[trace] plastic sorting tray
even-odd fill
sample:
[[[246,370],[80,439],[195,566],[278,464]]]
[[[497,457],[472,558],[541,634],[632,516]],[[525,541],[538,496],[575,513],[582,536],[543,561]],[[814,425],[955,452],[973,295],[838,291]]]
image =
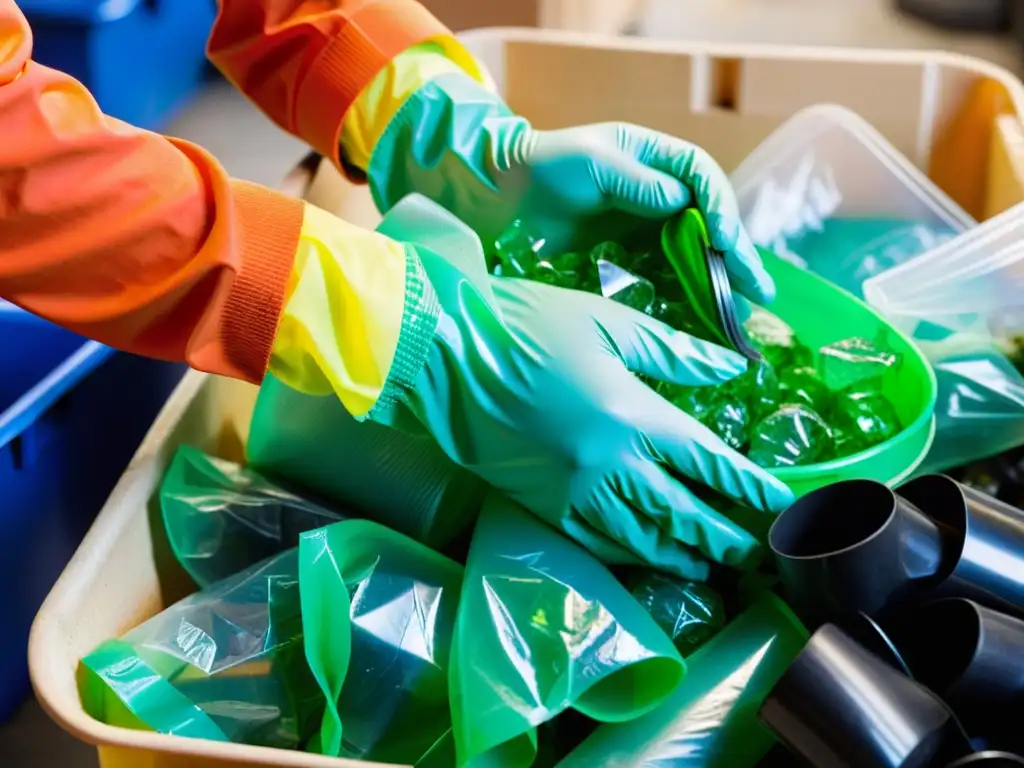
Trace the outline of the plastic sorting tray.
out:
[[[867,300],[906,332],[914,333],[921,322],[933,323],[951,331],[1003,337],[1024,333],[1024,205],[1018,204],[971,230],[916,258],[866,281],[863,289]]]
[[[755,243],[818,273],[857,294],[864,279],[925,252],[949,238],[974,226],[975,222],[865,120],[843,107],[826,104],[803,109],[762,142],[731,175],[744,221]],[[836,250],[844,254],[838,259],[832,255]]]

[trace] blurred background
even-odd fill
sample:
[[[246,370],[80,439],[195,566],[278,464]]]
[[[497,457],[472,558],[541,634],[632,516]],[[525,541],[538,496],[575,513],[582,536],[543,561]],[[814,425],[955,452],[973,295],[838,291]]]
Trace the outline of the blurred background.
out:
[[[204,40],[215,13],[213,0],[16,0],[34,26],[37,60],[74,74],[91,88],[106,111],[131,122],[197,142],[215,154],[233,175],[275,187],[308,149],[275,127],[203,62]],[[426,6],[456,31],[484,26],[528,26],[679,40],[883,48],[941,49],[984,58],[1019,75],[1024,74],[1024,0],[512,0],[425,0]],[[81,768],[96,766],[95,750],[60,732],[31,701],[0,727],[0,765],[13,767],[62,766]]]

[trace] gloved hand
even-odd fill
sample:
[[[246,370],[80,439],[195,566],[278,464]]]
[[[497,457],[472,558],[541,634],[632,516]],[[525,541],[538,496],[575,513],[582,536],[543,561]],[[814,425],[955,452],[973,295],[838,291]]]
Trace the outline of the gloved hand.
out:
[[[774,298],[774,286],[740,220],[736,200],[725,173],[702,148],[653,130],[622,123],[606,123],[553,131],[535,131],[526,119],[514,115],[499,98],[464,74],[445,74],[419,88],[402,106],[376,145],[367,172],[378,209],[386,211],[407,193],[416,192],[435,200],[472,227],[487,246],[517,218],[546,241],[544,253],[558,253],[622,237],[651,220],[661,220],[691,205],[704,213],[713,247],[723,252],[734,289],[756,303],[768,303]]]
[[[405,430],[430,435],[450,457],[610,563],[643,562],[688,578],[705,578],[709,560],[735,566],[744,564],[757,550],[756,539],[699,499],[686,485],[697,482],[756,509],[779,511],[793,500],[787,487],[726,446],[717,436],[642,383],[632,372],[684,385],[718,385],[745,370],[742,357],[672,329],[658,321],[601,297],[521,280],[489,277],[479,240],[464,225],[426,199],[411,195],[388,214],[378,231],[414,246],[440,305],[439,323],[423,368],[397,400],[374,408],[369,417]]]

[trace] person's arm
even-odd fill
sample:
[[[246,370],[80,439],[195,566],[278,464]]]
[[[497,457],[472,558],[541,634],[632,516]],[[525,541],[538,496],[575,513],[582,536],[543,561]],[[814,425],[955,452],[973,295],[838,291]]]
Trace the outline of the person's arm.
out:
[[[228,79],[281,127],[302,139],[357,180],[365,170],[377,139],[403,102],[423,84],[445,73],[464,72],[480,83],[490,84],[486,73],[446,27],[433,17],[417,0],[333,0],[316,4],[316,10],[292,0],[220,0],[220,12],[208,44],[208,57]]]
[[[292,385],[308,391],[335,392],[355,416],[365,415],[390,380],[402,380],[421,361],[405,352],[433,332],[430,296],[410,249],[383,236],[354,227],[308,205],[263,187],[229,178],[217,161],[197,146],[137,129],[104,115],[85,88],[74,79],[31,61],[31,30],[13,0],[0,0],[0,255],[0,297],[78,333],[128,351],[161,359],[182,360],[199,369],[258,383],[269,365]],[[239,3],[255,9],[262,6],[250,0]]]

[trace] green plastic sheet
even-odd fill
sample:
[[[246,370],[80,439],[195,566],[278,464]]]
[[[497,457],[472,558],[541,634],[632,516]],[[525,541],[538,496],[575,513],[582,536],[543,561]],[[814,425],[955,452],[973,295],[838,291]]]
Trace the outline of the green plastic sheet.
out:
[[[439,550],[472,526],[486,492],[486,485],[473,474],[453,463],[433,440],[369,421],[356,422],[334,396],[318,397],[301,394],[268,374],[261,388],[255,408],[247,448],[248,460],[256,470],[297,483],[365,518],[379,522]]]
[[[688,672],[685,680],[659,708],[632,722],[602,726],[559,763],[557,768],[753,768],[775,744],[775,739],[758,721],[757,710],[771,689],[805,645],[809,635],[787,606],[773,594],[766,594],[687,660]]]
[[[305,660],[300,606],[297,551],[293,548],[178,602],[117,640],[107,641],[83,659],[79,677],[81,698],[87,712],[100,721],[175,735],[289,749],[301,749],[318,729],[325,700]]]
[[[451,766],[451,720],[448,699],[448,660],[463,574],[462,566],[403,535],[370,521],[348,520],[303,535],[299,547],[300,573],[306,656],[327,700],[319,742],[313,749],[324,754],[388,763]]]
[[[180,446],[161,484],[159,496],[164,526],[173,551],[179,562],[199,586],[206,586],[229,577],[260,561],[298,545],[299,534],[343,519],[341,513],[307,500],[269,481],[250,468],[210,456],[189,446]]]
[[[607,722],[627,721],[653,709],[677,687],[685,672],[685,664],[665,633],[604,567],[587,552],[499,493],[489,495],[476,527],[468,559],[453,644],[450,683],[453,724],[459,766],[529,767],[537,754],[536,727],[571,707],[594,719]]]

